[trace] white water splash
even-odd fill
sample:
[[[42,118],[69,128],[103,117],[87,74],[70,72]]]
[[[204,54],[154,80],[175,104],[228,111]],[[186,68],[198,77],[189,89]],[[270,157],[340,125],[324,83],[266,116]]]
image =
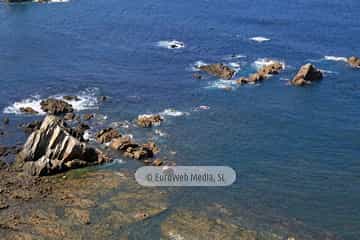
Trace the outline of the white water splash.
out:
[[[172,40],[168,41],[159,41],[157,44],[158,47],[161,47],[169,49],[175,49],[184,48],[185,46],[185,44],[183,42],[175,40]]]
[[[324,59],[330,61],[340,61],[347,62],[347,58],[343,57],[329,56],[325,56]]]
[[[255,37],[250,38],[250,40],[260,43],[272,40],[270,39],[265,37],[259,36]]]

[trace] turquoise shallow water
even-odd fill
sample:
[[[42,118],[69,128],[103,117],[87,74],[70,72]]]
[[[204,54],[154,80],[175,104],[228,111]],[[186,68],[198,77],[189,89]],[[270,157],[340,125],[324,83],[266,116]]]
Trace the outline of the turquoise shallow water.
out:
[[[17,102],[31,98],[31,104],[37,101],[30,97],[37,95],[39,99],[58,94],[82,94],[91,100],[100,94],[112,97],[96,111],[108,116],[107,124],[113,121],[132,120],[140,114],[161,112],[171,107],[188,114],[178,117],[168,117],[159,130],[168,135],[161,137],[151,130],[133,132],[138,139],[155,138],[169,158],[174,158],[179,165],[229,165],[238,171],[238,181],[231,188],[183,190],[174,199],[174,205],[196,208],[208,202],[222,202],[236,211],[250,209],[262,216],[260,222],[271,223],[275,218],[295,219],[314,229],[326,230],[345,239],[358,239],[360,235],[360,161],[360,138],[359,109],[360,71],[349,68],[343,61],[325,61],[325,56],[345,57],[359,54],[360,26],[358,21],[360,6],[359,1],[270,1],[261,0],[251,1],[161,1],[94,1],[74,0],[67,3],[0,5],[0,108],[5,109]],[[212,77],[199,81],[192,78],[192,66],[196,61],[212,62],[239,63],[241,68],[237,76],[254,71],[254,62],[263,58],[276,59],[286,62],[286,71],[257,86],[234,87],[231,92],[221,89],[223,83]],[[307,62],[312,62],[326,73],[321,83],[304,88],[293,88],[285,82],[296,73],[298,67]],[[24,138],[15,125],[32,119],[6,111],[1,114],[11,117],[12,123],[8,130],[11,137],[0,140],[6,143],[13,143]],[[185,49],[171,50],[157,46],[158,41],[174,39],[185,42]],[[258,35],[272,40],[260,44],[249,39]],[[210,106],[208,111],[194,111],[200,105]],[[78,109],[98,107],[97,102]],[[233,54],[240,54],[245,57],[228,59]],[[176,156],[171,156],[170,151],[177,151]]]

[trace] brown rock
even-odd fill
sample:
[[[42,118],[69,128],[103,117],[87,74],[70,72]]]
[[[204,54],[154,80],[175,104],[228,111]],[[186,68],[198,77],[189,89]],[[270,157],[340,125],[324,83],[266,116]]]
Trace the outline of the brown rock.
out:
[[[234,70],[227,66],[223,64],[212,64],[208,65],[200,66],[199,69],[208,73],[209,74],[210,74],[225,80],[230,80],[233,76],[235,74],[235,70]]]
[[[121,134],[116,130],[112,128],[105,128],[96,134],[96,139],[98,143],[107,143],[112,141],[112,139],[121,137]]]
[[[347,61],[350,65],[351,67],[356,68],[360,68],[360,59],[357,57],[353,56],[349,58],[348,57]]]
[[[22,107],[21,106],[20,111],[27,114],[38,114],[38,112],[37,111],[30,107]]]
[[[155,150],[159,151],[158,150],[155,144],[151,143],[140,145],[134,142],[133,141],[129,136],[125,136],[125,137],[116,138],[111,141],[110,146],[112,149],[120,151],[127,157],[132,158],[139,160],[153,157],[154,153]]]
[[[311,64],[307,64],[302,66],[297,74],[293,79],[291,82],[293,85],[297,86],[301,86],[305,85],[310,84],[314,81],[317,81],[322,79],[323,77],[322,73],[313,65]]]
[[[255,74],[250,75],[248,79],[248,83],[257,83],[265,79],[265,76],[263,74],[259,73],[255,73]]]
[[[275,62],[268,65],[263,66],[258,72],[259,73],[266,76],[266,75],[272,75],[279,74],[283,69],[283,64],[282,64],[279,62]]]
[[[83,120],[85,121],[92,120],[90,119],[94,118],[94,114],[84,114],[83,116]]]
[[[164,164],[164,163],[161,159],[157,159],[153,161],[152,164],[154,166],[160,166]]]
[[[41,127],[30,135],[21,151],[17,156],[17,162],[22,163],[26,172],[31,175],[48,175],[69,169],[67,167],[73,165],[65,163],[76,160],[82,160],[90,165],[102,163],[109,160],[100,150],[88,146],[84,143],[81,142],[70,134],[68,128],[66,128],[62,120],[54,116],[47,116],[43,121]]]
[[[57,115],[62,114],[73,112],[73,108],[72,105],[62,100],[49,98],[49,99],[41,101],[41,103],[40,104],[43,111],[49,114]]]
[[[137,120],[137,124],[142,127],[146,128],[147,127],[152,127],[154,125],[160,125],[163,120],[163,119],[160,115],[156,114],[158,115],[140,115]]]

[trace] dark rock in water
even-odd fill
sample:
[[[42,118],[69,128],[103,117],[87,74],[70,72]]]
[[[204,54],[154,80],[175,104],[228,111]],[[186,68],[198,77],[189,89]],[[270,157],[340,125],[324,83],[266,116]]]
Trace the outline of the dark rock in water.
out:
[[[160,115],[156,114],[157,115],[140,115],[137,120],[137,124],[142,127],[146,128],[147,127],[152,127],[154,125],[160,125],[163,120],[163,119]]]
[[[85,121],[92,120],[90,119],[94,118],[94,114],[84,114],[83,116],[83,120]]]
[[[69,101],[80,101],[80,98],[77,96],[73,96],[69,95],[67,96],[63,96],[63,99]]]
[[[40,127],[42,122],[40,121],[33,121],[33,122],[25,124],[20,125],[20,126],[25,132],[29,134],[36,130],[38,130]]]
[[[262,67],[258,72],[260,74],[265,76],[270,74],[271,75],[279,74],[283,69],[284,67],[282,63],[278,62],[274,62],[274,63],[269,64]]]
[[[360,68],[360,59],[357,57],[353,56],[349,58],[348,57],[347,61],[350,65],[351,67],[356,68]]]
[[[208,73],[209,74],[213,75],[225,80],[230,80],[233,76],[235,74],[235,70],[234,70],[227,66],[223,64],[212,64],[208,65],[200,66],[199,69]]]
[[[195,73],[191,76],[193,76],[193,78],[200,80],[202,79],[202,75],[198,73]]]
[[[24,171],[31,175],[36,175],[38,176],[55,174],[56,173],[67,170],[71,167],[78,166],[84,166],[86,161],[86,166],[102,163],[111,160],[99,150],[88,146],[84,143],[81,142],[70,134],[63,121],[59,118],[55,116],[47,116],[43,121],[39,130],[37,130],[30,135],[23,147],[20,153],[17,154],[17,163],[23,166]]]
[[[72,105],[62,100],[49,98],[49,99],[41,101],[41,103],[40,104],[43,111],[49,114],[57,115],[73,112],[73,108]]]
[[[164,163],[161,159],[157,159],[153,161],[152,164],[154,166],[160,166],[164,164]]]
[[[64,120],[70,121],[74,120],[75,116],[76,115],[72,112],[68,113],[67,112],[64,116]]]
[[[8,125],[10,121],[11,120],[7,117],[4,117],[3,119],[3,123],[6,125]]]
[[[20,111],[27,114],[37,114],[39,113],[32,108],[30,107],[22,107],[21,106]]]
[[[114,138],[118,138],[121,137],[121,134],[116,130],[112,128],[107,128],[102,130],[96,134],[96,141],[101,144],[111,142]]]
[[[291,82],[293,85],[298,86],[303,86],[309,84],[310,84],[314,81],[317,81],[322,79],[323,77],[322,73],[313,65],[311,64],[306,64],[301,67],[299,71],[296,75]]]
[[[120,151],[127,157],[132,158],[139,160],[145,159],[153,157],[155,152],[154,153],[155,148],[158,152],[158,149],[155,144],[146,144],[140,145],[134,142],[133,141],[129,136],[124,136],[126,137],[121,137],[113,139],[110,144],[110,148]]]
[[[102,96],[98,97],[98,100],[101,101],[106,101],[107,99],[107,97],[105,96]]]

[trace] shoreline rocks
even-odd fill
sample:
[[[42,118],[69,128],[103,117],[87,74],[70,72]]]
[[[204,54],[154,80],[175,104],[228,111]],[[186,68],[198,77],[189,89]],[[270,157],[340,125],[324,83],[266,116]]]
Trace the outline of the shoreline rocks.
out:
[[[112,139],[121,137],[121,134],[116,130],[112,128],[105,128],[96,134],[96,141],[101,144],[107,143],[112,141]]]
[[[205,72],[209,74],[220,78],[226,80],[230,80],[233,76],[235,74],[235,70],[221,63],[216,63],[218,64],[214,64],[206,65],[198,67],[200,70]]]
[[[347,57],[347,62],[351,67],[356,68],[360,68],[360,58],[353,56],[348,58]]]
[[[158,114],[154,115],[140,115],[136,121],[138,125],[144,128],[148,128],[153,126],[157,126],[161,124],[161,123],[164,119]]]
[[[74,111],[72,105],[62,100],[50,98],[42,101],[41,100],[40,106],[41,104],[41,109],[48,114],[57,115],[59,115],[69,113]]]
[[[20,110],[20,112],[27,114],[37,114],[40,112],[38,112],[32,108],[30,107],[22,107],[18,110]]]
[[[291,84],[295,86],[302,86],[310,84],[315,81],[318,81],[322,79],[323,77],[323,75],[320,70],[319,70],[313,65],[309,63],[307,64],[302,66],[296,75],[291,81]]]
[[[35,131],[29,136],[20,153],[17,154],[16,161],[23,166],[24,169],[28,174],[38,176],[49,175],[64,171],[70,168],[87,166],[91,165],[100,164],[111,160],[99,150],[88,146],[84,143],[80,142],[77,138],[73,137],[60,118],[51,115],[46,117],[45,117],[39,129]]]

